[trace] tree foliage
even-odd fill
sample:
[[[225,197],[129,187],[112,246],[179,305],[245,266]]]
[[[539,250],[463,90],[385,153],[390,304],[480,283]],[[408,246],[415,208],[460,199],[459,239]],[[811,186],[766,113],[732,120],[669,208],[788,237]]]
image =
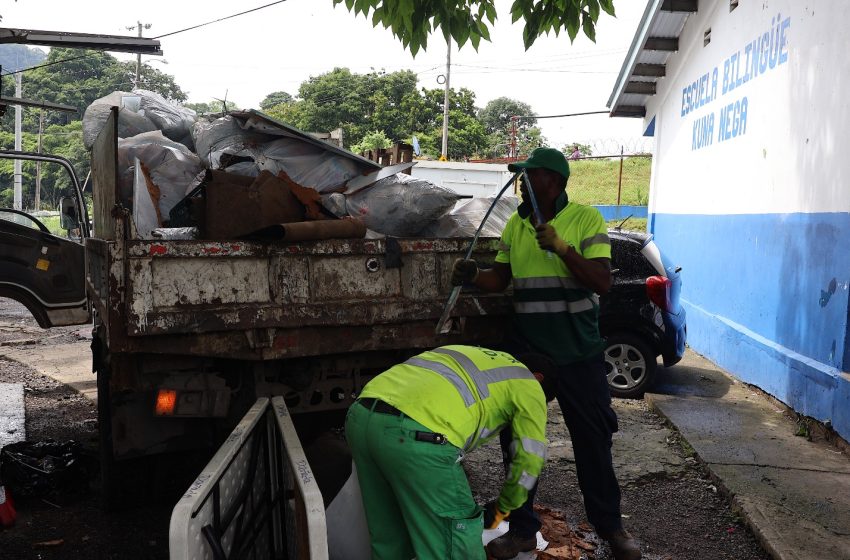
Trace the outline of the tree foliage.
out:
[[[494,158],[508,156],[512,142],[512,135],[515,134],[518,155],[528,154],[535,148],[545,144],[545,139],[536,124],[535,113],[528,104],[506,97],[500,97],[489,102],[478,114],[479,118],[484,125],[489,135],[488,142],[487,156]],[[516,131],[511,117],[523,117],[515,120]]]
[[[373,72],[366,74],[356,74],[345,68],[337,68],[329,72],[312,77],[300,85],[297,100],[287,101],[266,109],[267,114],[307,131],[327,131],[342,128],[347,145],[358,142],[370,131],[382,131],[392,142],[409,139],[411,131],[416,128],[416,109],[420,106],[416,75],[411,71],[401,71],[388,74],[384,72]]]
[[[82,122],[78,120],[66,125],[53,125],[46,128],[42,136],[42,152],[62,156],[69,160],[77,173],[80,181],[84,181],[90,166],[88,153],[83,144],[82,137]],[[41,209],[56,209],[59,199],[66,194],[71,185],[67,172],[56,164],[42,164],[41,169]],[[0,163],[0,207],[11,207],[13,202],[13,190],[14,180],[12,160],[5,160]],[[34,162],[22,162],[22,200],[24,208],[33,208],[36,182],[36,167]],[[26,151],[37,151],[38,134],[23,132],[22,137],[22,148]],[[0,149],[14,149],[14,132],[0,132]]]
[[[351,147],[351,151],[355,153],[361,153],[370,150],[375,150],[388,148],[393,144],[386,136],[383,131],[373,131],[366,134],[360,142]]]
[[[277,91],[269,94],[260,102],[260,109],[267,110],[283,103],[289,103],[294,100],[291,94],[284,91]]]
[[[468,42],[477,50],[481,40],[490,41],[489,26],[495,22],[498,14],[493,0],[334,0],[334,6],[343,2],[348,10],[371,19],[373,26],[381,25],[392,32],[414,56],[422,49],[426,49],[429,33],[440,31],[447,42],[451,37],[461,48]],[[581,30],[588,38],[595,41],[595,27],[602,10],[613,17],[614,13],[613,0],[514,0],[510,9],[512,21],[524,20],[523,37],[524,46],[527,50],[541,35],[554,32],[556,36],[565,29],[572,42]]]

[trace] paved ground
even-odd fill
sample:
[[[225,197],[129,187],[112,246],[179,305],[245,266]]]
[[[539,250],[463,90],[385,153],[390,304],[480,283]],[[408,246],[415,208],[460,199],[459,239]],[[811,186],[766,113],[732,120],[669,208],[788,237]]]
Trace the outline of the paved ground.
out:
[[[647,560],[764,560],[768,558],[718,487],[674,430],[642,401],[614,400],[621,427],[614,440],[615,467],[623,490],[624,524],[637,536]],[[27,313],[0,299],[0,382],[24,383],[28,434],[31,438],[77,439],[95,451],[97,430],[94,403],[63,385],[67,382],[84,391],[94,388],[94,376],[90,373],[87,329],[71,328],[43,331],[33,324]],[[84,556],[94,558],[160,558],[167,555],[167,522],[170,508],[164,507],[108,515],[98,510],[95,496],[80,498],[34,502],[20,510],[19,524],[12,532],[0,532],[0,557],[49,559]],[[537,502],[563,511],[572,530],[583,526],[584,512],[576,479],[570,439],[556,406],[552,407],[548,429],[552,446]],[[502,469],[497,447],[492,446],[468,455],[465,465],[478,501],[490,500],[501,485]],[[610,560],[610,552],[603,544],[585,558]],[[686,374],[693,366],[689,364],[661,374],[678,378]],[[62,540],[61,544],[46,548],[35,544]],[[588,541],[598,544],[591,532]]]
[[[850,560],[850,457],[828,442],[801,436],[811,434],[800,422],[747,386],[726,375],[708,360],[689,352],[681,366],[667,371],[648,399],[650,405],[674,425],[708,468],[722,489],[729,495],[765,548],[778,560]]]

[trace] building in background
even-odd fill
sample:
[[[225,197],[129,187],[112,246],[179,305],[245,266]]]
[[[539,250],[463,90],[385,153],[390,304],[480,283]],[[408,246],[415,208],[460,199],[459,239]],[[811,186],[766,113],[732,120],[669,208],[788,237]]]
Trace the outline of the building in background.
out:
[[[672,260],[684,267],[683,301],[688,310],[689,345],[750,384],[754,384],[806,415],[831,424],[842,437],[850,440],[850,350],[848,334],[848,286],[850,267],[850,63],[846,25],[850,18],[850,2],[835,0],[801,2],[794,0],[650,0],[609,101],[611,115],[643,118],[647,134],[655,138],[648,226]]]

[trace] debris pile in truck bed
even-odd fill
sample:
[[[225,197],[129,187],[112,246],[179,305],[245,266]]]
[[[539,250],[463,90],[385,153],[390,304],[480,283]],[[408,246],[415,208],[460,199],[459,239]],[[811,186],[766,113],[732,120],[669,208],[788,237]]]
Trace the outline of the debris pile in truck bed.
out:
[[[462,200],[457,193],[388,168],[379,178],[380,165],[251,110],[235,112],[218,118],[199,118],[193,111],[168,101],[152,91],[136,90],[129,92],[117,91],[93,102],[84,113],[83,126],[85,146],[91,147],[114,107],[118,107],[118,201],[132,212],[135,237],[146,239],[223,239],[252,238],[290,241],[356,237],[447,237],[472,236],[492,200]],[[497,237],[516,205],[516,198],[500,200],[483,234]]]

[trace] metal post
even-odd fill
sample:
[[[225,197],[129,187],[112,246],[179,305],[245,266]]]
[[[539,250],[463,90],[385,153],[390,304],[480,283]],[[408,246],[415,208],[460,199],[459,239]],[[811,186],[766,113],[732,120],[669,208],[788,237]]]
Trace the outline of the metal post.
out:
[[[451,57],[451,39],[447,39],[447,54],[446,75],[445,84],[444,105],[441,159],[447,161],[448,137],[449,109],[450,99],[450,79]]]
[[[40,210],[40,206],[41,202],[40,198],[41,184],[41,161],[36,161],[36,180],[35,185],[34,208],[36,211]],[[42,108],[39,113],[39,126],[38,137],[37,152],[42,153],[42,140],[44,120],[44,112]]]
[[[13,202],[13,208],[17,210],[22,210],[22,161],[19,159],[14,159],[14,179]],[[22,106],[16,104],[15,109],[15,150],[20,151],[22,148]],[[22,73],[18,72],[15,76],[16,82],[16,98],[22,98]]]
[[[619,171],[618,189],[617,198],[617,205],[619,206],[621,202],[621,190],[622,186],[623,166],[623,159],[624,149],[622,145],[621,146],[620,162]]]
[[[134,87],[138,87],[140,79],[141,59],[141,53],[138,53],[137,56],[136,67],[136,71],[135,82]],[[137,22],[138,37],[141,38],[142,36],[142,24],[139,20]]]
[[[518,145],[517,140],[518,128],[518,124],[519,116],[511,116],[510,120],[511,124],[510,133],[509,154],[509,158],[515,161],[518,159]]]

